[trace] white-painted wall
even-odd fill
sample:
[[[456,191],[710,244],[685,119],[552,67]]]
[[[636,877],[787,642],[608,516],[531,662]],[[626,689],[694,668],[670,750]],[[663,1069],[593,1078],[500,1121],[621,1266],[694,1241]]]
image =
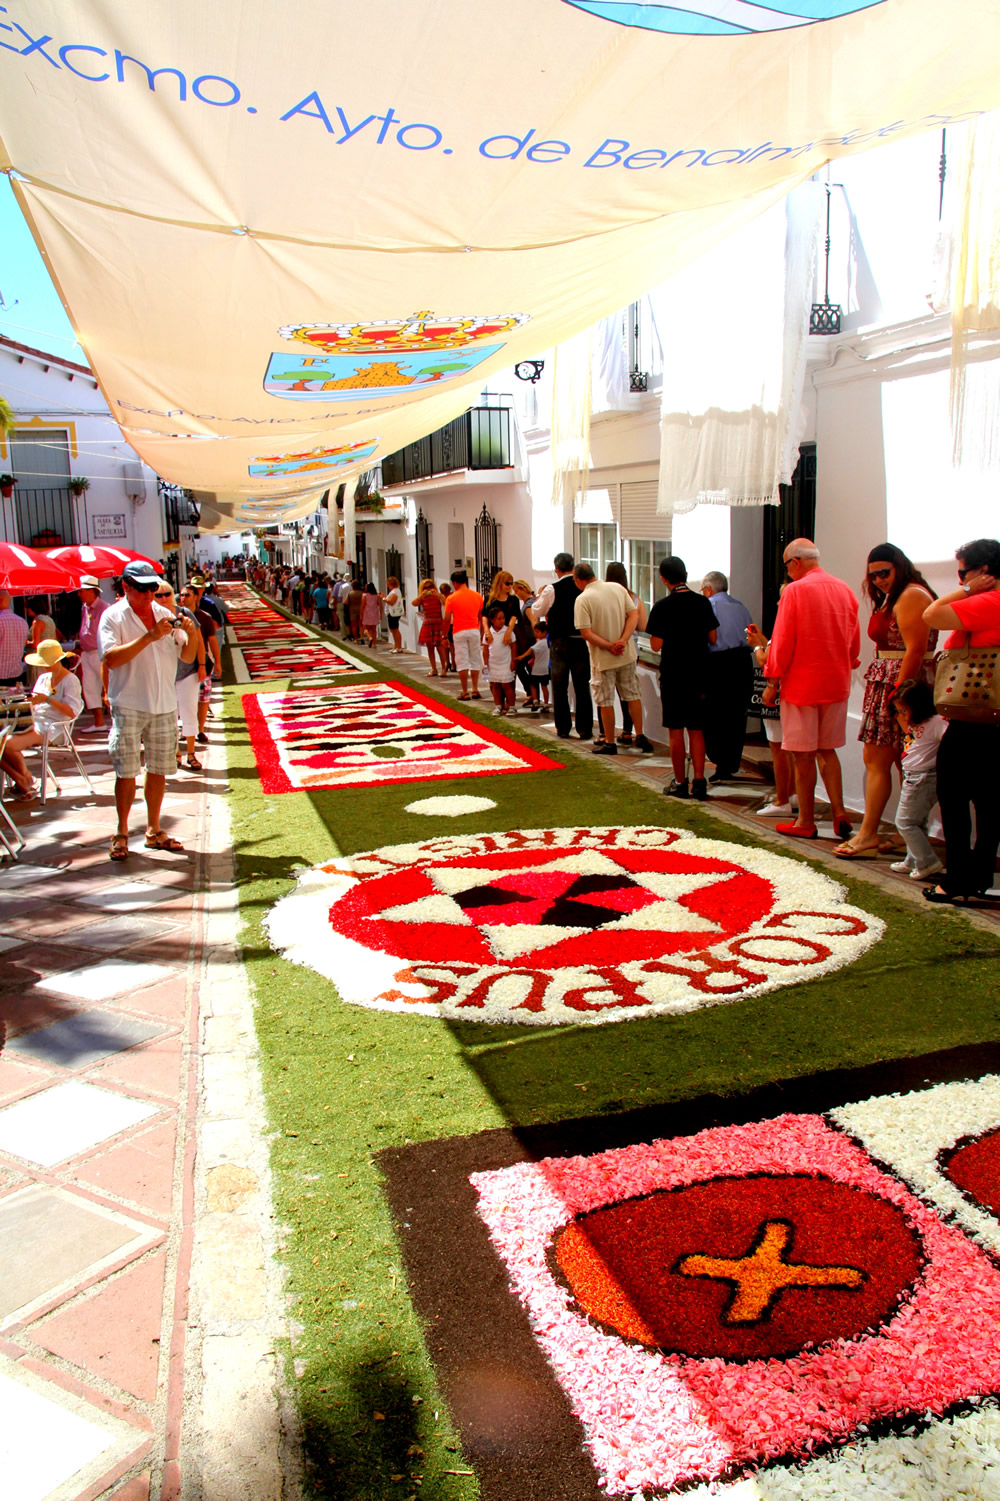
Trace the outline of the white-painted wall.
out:
[[[999,477],[972,464],[953,465],[950,408],[950,333],[946,315],[933,315],[829,342],[826,362],[814,368],[817,458],[817,538],[824,567],[850,583],[860,595],[869,550],[888,540],[908,554],[939,593],[955,588],[955,550],[966,541],[1000,532],[1000,507],[996,500]],[[865,772],[857,739],[863,693],[863,672],[872,655],[864,637],[861,667],[856,675],[849,707],[848,744],[843,755],[847,801],[851,807],[863,806]],[[1000,336],[993,341],[994,358],[978,366],[973,379],[1000,386]],[[864,634],[869,613],[863,603],[861,613]]]
[[[159,560],[163,553],[162,515],[153,471],[140,461],[114,421],[90,371],[70,361],[0,339],[0,389],[15,411],[15,427],[34,432],[67,433],[71,474],[88,478],[91,487],[74,502],[78,542],[117,542]],[[31,538],[14,536],[16,509],[8,503],[0,509],[0,537],[31,544]],[[10,469],[9,446],[0,438],[0,470]],[[53,477],[51,487],[58,487],[61,479]],[[108,529],[120,535],[104,537]]]
[[[387,492],[395,499],[404,498],[407,506],[406,526],[357,519],[367,537],[370,574],[379,548],[395,545],[404,557],[404,592],[408,607],[401,628],[404,645],[415,650],[422,618],[408,606],[420,585],[416,575],[415,520],[419,509],[430,526],[430,545],[436,581],[445,582],[455,567],[466,567],[473,587],[475,583],[475,523],[484,506],[499,524],[499,565],[516,576],[531,579],[534,518],[542,508],[533,505],[530,484],[510,476],[517,471],[463,471],[426,480]],[[462,547],[454,554],[449,543],[449,527],[462,527]]]

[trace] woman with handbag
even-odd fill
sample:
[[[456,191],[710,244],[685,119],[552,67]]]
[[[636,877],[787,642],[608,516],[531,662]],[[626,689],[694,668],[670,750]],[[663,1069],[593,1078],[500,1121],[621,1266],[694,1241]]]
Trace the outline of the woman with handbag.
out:
[[[994,883],[997,852],[1000,845],[1000,541],[979,538],[956,551],[960,588],[929,605],[923,618],[930,627],[951,629],[935,680],[935,708],[950,722],[941,742],[937,763],[938,795],[946,843],[946,873],[935,888],[923,892],[930,903],[968,903],[970,898],[991,901],[987,894]],[[976,842],[972,845],[971,807],[976,812]]]
[[[866,777],[864,818],[859,831],[832,851],[840,859],[876,859],[880,849],[879,825],[892,790],[892,766],[900,767],[903,750],[902,730],[893,712],[892,698],[897,682],[909,680],[932,680],[932,658],[938,634],[927,625],[924,612],[936,595],[910,559],[896,545],[885,543],[870,550],[863,587],[872,608],[867,632],[875,647],[874,659],[867,669],[859,739],[863,743]]]

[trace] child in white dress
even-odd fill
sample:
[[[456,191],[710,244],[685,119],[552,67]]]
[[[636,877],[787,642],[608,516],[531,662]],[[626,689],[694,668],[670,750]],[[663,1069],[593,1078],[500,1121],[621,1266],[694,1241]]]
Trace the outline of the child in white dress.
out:
[[[515,616],[508,623],[502,606],[496,606],[489,612],[488,629],[483,646],[484,665],[488,670],[491,691],[496,705],[494,714],[503,716],[515,712],[515,668],[516,646],[514,640]]]

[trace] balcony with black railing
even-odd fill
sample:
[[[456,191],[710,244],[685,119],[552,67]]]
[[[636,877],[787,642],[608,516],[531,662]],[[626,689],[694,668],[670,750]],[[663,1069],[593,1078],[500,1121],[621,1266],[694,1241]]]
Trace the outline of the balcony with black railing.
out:
[[[178,545],[180,537],[180,527],[185,526],[197,526],[200,516],[199,508],[189,490],[158,478],[157,487],[163,510],[164,543],[169,546]]]
[[[511,468],[511,412],[508,406],[476,406],[438,430],[386,456],[381,462],[383,488],[387,488],[461,470],[494,470]]]

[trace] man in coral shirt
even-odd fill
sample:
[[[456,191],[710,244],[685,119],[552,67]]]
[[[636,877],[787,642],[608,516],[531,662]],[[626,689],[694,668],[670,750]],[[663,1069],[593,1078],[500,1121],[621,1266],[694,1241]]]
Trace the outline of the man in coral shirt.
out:
[[[780,679],[783,749],[793,754],[799,810],[796,822],[776,825],[777,832],[804,838],[817,838],[814,810],[817,758],[820,764],[830,803],[837,837],[850,838],[851,827],[843,802],[842,774],[836,749],[845,743],[848,699],[852,672],[860,662],[860,632],[857,598],[847,584],[821,569],[818,549],[810,539],[799,538],[785,548],[784,561],[791,582],[783,592],[766,660],[765,675],[772,680],[763,696],[764,703],[774,703]]]
[[[478,688],[481,659],[481,624],[484,599],[480,593],[469,588],[467,572],[462,568],[451,573],[452,592],[445,601],[444,611],[446,620],[451,623],[456,665],[461,684],[460,701],[481,698]],[[471,693],[469,688],[471,676]]]

